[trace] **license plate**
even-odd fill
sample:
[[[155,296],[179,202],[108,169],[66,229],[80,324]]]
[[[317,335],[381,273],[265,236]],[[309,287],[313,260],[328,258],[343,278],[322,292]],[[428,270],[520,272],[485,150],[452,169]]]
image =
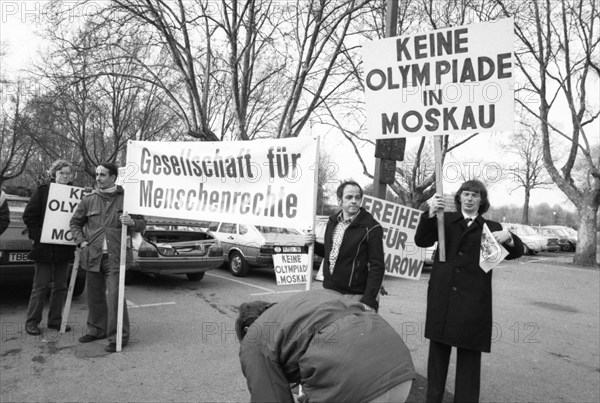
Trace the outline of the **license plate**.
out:
[[[300,246],[282,246],[282,252],[293,253],[301,253],[302,251]]]
[[[29,262],[31,261],[28,256],[30,254],[27,252],[12,252],[14,253],[9,253],[9,257],[8,261],[11,262]]]

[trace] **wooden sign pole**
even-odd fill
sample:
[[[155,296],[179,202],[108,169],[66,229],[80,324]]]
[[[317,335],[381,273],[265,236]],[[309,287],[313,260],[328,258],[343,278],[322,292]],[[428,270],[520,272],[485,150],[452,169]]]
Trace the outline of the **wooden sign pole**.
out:
[[[79,267],[80,263],[80,251],[78,247],[75,252],[75,256],[72,271],[71,277],[68,289],[67,297],[65,303],[62,314],[62,320],[59,333],[65,333],[69,315],[75,285]]]
[[[443,171],[442,148],[442,135],[434,135],[434,151],[435,165],[436,187],[436,193],[437,193],[443,196]],[[445,245],[444,216],[444,209],[439,209],[437,213],[438,244],[439,256],[439,262],[446,262]]]
[[[314,186],[312,206],[312,215],[313,219],[311,231],[315,232],[315,221],[317,200],[318,182],[319,173],[320,145],[320,137],[317,137],[316,157],[315,161],[314,178]],[[306,291],[310,290],[312,281],[313,268],[314,254],[314,243],[309,245],[308,253],[309,267],[307,276],[307,280],[305,289]]]
[[[116,351],[119,352],[122,350],[123,324],[124,306],[124,295],[125,281],[127,246],[127,226],[123,224],[122,226],[121,239],[120,264],[119,277],[118,303],[117,304],[118,308],[117,313],[117,323],[116,346]],[[127,215],[127,213],[123,211],[123,215]]]

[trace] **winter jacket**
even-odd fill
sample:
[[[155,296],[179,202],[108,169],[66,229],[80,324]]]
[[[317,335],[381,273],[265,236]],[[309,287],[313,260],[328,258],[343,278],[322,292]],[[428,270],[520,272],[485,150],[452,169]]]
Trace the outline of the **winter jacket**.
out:
[[[479,266],[481,239],[484,222],[488,225],[491,232],[499,231],[503,228],[498,222],[487,220],[478,215],[469,227],[460,212],[444,213],[444,220],[446,251],[446,262],[439,262],[439,252],[435,257],[428,286],[425,337],[452,346],[483,352],[490,352],[491,346],[492,324],[492,270],[486,273]],[[415,236],[415,244],[420,247],[430,247],[438,240],[437,217],[429,218],[426,212],[421,217]],[[523,243],[516,235],[512,234],[514,246],[502,245],[510,252],[506,259],[514,259],[523,255]]]
[[[122,186],[118,186],[115,193],[106,195],[95,190],[82,198],[70,222],[71,230],[77,246],[86,240],[89,244],[81,250],[80,264],[86,271],[99,272],[103,253],[103,241],[106,237],[109,265],[112,269],[120,268],[121,234],[122,225],[119,218],[123,213],[123,204],[124,192]],[[143,216],[130,214],[136,223],[128,229],[128,233],[134,232],[142,232],[145,228],[145,221]],[[131,248],[127,244],[127,265],[131,265],[133,261]]]
[[[366,209],[361,208],[357,216],[345,231],[333,272],[331,275],[329,258],[333,244],[333,233],[338,221],[338,217],[342,212],[336,213],[329,217],[325,233],[324,244],[315,243],[315,253],[324,258],[323,272],[324,276],[323,287],[347,294],[362,294],[361,302],[377,310],[378,306],[377,296],[380,290],[385,272],[383,245],[383,231],[381,226]]]
[[[381,316],[371,311],[366,311],[360,303],[331,290],[317,290],[300,293],[270,307],[249,327],[240,347],[240,362],[253,402],[293,402],[289,384],[301,382],[303,390],[310,402],[367,402],[396,386],[415,377],[411,356],[400,336]]]
[[[10,223],[10,212],[8,204],[5,193],[2,191],[0,194],[0,236],[7,229]]]
[[[23,221],[27,227],[29,240],[32,240],[32,249],[28,257],[36,262],[69,262],[74,260],[74,255],[75,247],[70,245],[63,245],[43,243],[40,242],[48,199],[50,184],[41,184],[36,190],[29,200],[23,214]]]

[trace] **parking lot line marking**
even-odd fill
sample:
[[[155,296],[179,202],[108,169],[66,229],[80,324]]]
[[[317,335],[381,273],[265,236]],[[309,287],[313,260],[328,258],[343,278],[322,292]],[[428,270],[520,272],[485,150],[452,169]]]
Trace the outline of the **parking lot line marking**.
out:
[[[157,306],[170,305],[174,305],[177,303],[175,302],[166,302],[162,303],[156,303],[137,305],[131,307],[133,308],[137,308],[150,307]]]
[[[281,291],[277,291],[262,293],[255,293],[249,295],[256,296],[267,295],[271,294],[288,293],[302,292],[306,290],[300,289],[298,290],[291,290]]]
[[[249,283],[218,275],[217,275],[210,273],[206,273],[206,275],[212,276],[226,280],[234,282],[248,286],[257,288],[266,291],[270,293],[274,293],[276,291],[263,287],[259,286]]]

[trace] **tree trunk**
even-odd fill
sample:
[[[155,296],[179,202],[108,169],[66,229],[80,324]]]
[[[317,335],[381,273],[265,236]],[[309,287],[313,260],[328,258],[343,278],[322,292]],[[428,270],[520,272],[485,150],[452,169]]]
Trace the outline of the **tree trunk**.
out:
[[[583,202],[586,202],[579,210],[580,225],[578,233],[578,241],[575,254],[573,261],[574,264],[585,266],[598,266],[600,263],[597,258],[596,253],[598,247],[597,242],[598,242],[596,221],[598,209],[598,201],[593,198],[589,197]]]
[[[523,209],[522,220],[522,224],[528,225],[529,224],[529,220],[528,216],[529,210],[530,192],[526,189],[525,193],[525,197]]]

